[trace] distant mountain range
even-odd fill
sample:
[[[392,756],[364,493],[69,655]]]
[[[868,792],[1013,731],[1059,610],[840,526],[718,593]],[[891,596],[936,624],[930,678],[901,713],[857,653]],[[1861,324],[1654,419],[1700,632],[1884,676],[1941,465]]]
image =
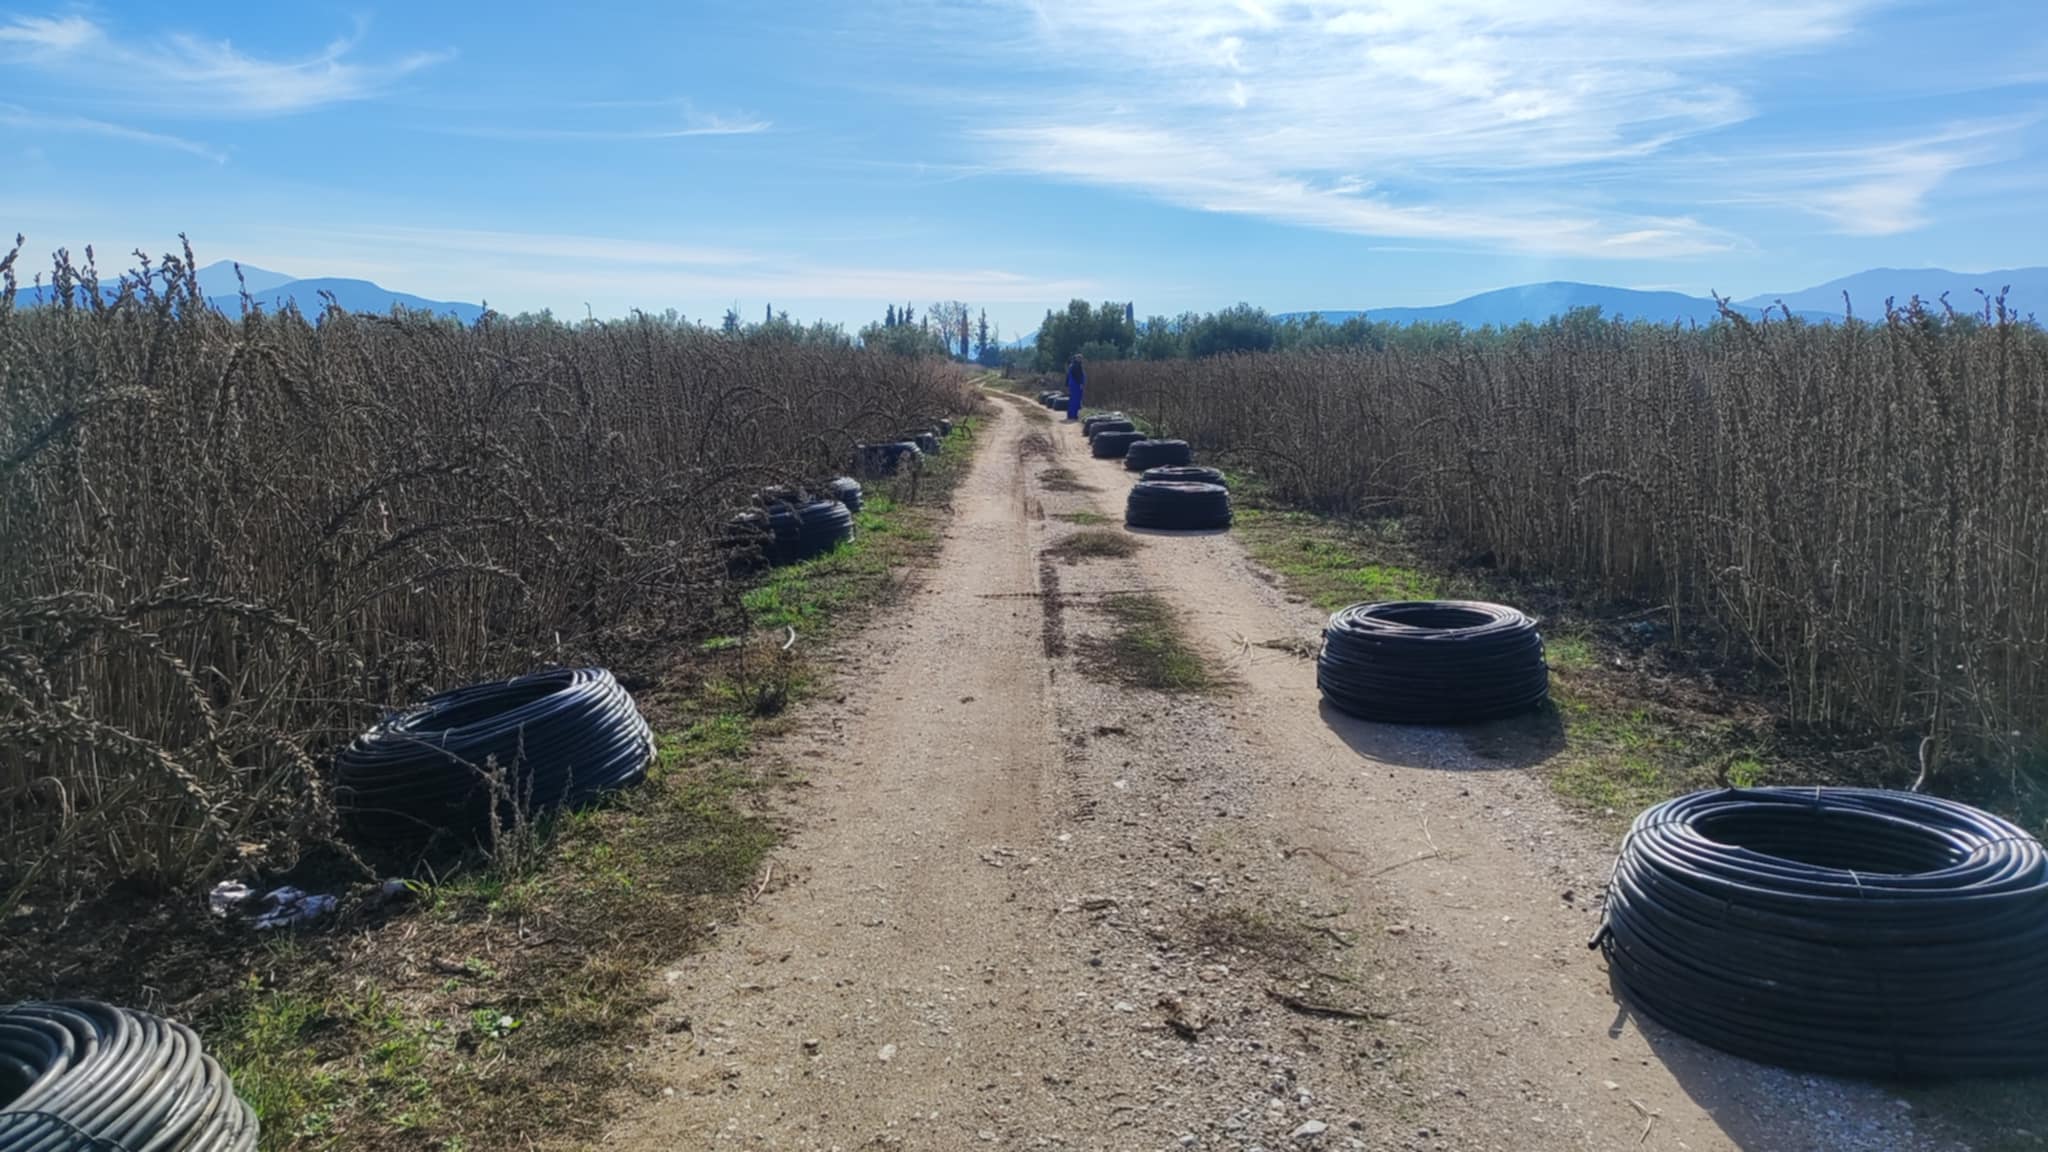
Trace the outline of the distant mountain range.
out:
[[[451,316],[465,323],[473,323],[484,312],[480,306],[467,303],[438,301],[390,290],[366,280],[338,278],[298,278],[248,265],[241,265],[242,282],[238,285],[233,261],[221,261],[200,268],[196,273],[200,288],[210,304],[230,316],[239,315],[243,287],[257,304],[273,312],[292,302],[307,316],[316,316],[327,307],[321,293],[329,293],[345,310],[381,314],[390,312],[394,305]],[[23,302],[32,305],[44,302],[51,295],[48,288],[26,287],[20,293]]]
[[[252,299],[272,311],[294,301],[301,312],[314,317],[326,307],[321,293],[330,294],[342,308],[353,312],[388,313],[395,305],[452,316],[466,324],[477,320],[484,310],[476,304],[432,300],[384,288],[367,280],[336,278],[296,278],[243,264],[242,277]],[[214,306],[232,315],[239,313],[240,295],[232,262],[222,260],[198,270],[200,287]]]
[[[1667,291],[1647,291],[1569,282],[1547,282],[1499,289],[1438,306],[1376,308],[1362,311],[1322,311],[1322,321],[1335,324],[1359,316],[1380,322],[1400,324],[1454,322],[1469,328],[1536,323],[1582,308],[1598,308],[1603,316],[1663,323],[1690,322],[1705,325],[1720,317],[1719,306],[1711,299]],[[1809,319],[1820,321],[1840,318],[1839,311],[1799,313]],[[1754,319],[1762,315],[1762,308],[1738,304],[1735,309]],[[1308,319],[1310,312],[1280,313],[1281,320],[1296,322]]]
[[[2048,315],[2048,268],[2032,267],[1977,273],[1956,273],[1941,269],[1874,269],[1794,292],[1760,295],[1740,301],[1744,305],[1761,307],[1781,301],[1795,310],[1822,310],[1839,317],[1843,312],[1845,292],[1857,315],[1867,318],[1881,315],[1887,298],[1902,306],[1915,295],[1935,306],[1945,293],[1951,306],[1960,312],[1981,312],[1986,298],[2007,291],[2007,309],[2023,317]]]
[[[219,261],[199,269],[196,274],[202,293],[209,298],[222,297],[238,297],[242,285],[238,284],[235,264],[231,261]],[[294,281],[295,277],[243,264],[240,269],[242,280],[253,295],[284,287]]]
[[[1879,317],[1888,298],[1902,305],[1915,295],[1933,305],[1945,294],[1957,311],[1980,312],[1986,295],[2007,291],[2007,308],[2024,318],[2048,315],[2048,267],[2029,267],[1977,273],[1958,273],[1942,269],[1873,269],[1800,290],[1755,295],[1730,304],[1751,318],[1786,309],[1813,322],[1842,319],[1845,293],[1855,316]],[[1578,308],[1597,307],[1606,316],[1665,323],[1711,323],[1720,313],[1713,299],[1668,291],[1649,291],[1561,281],[1502,288],[1438,306],[1322,310],[1317,314],[1333,325],[1358,316],[1389,323],[1454,322],[1469,327],[1539,322]],[[317,315],[325,306],[320,294],[329,293],[346,310],[387,314],[395,304],[474,322],[484,310],[476,304],[432,300],[384,288],[367,280],[295,277],[243,264],[240,273],[251,297],[268,310],[291,302],[307,315]],[[200,268],[196,276],[210,303],[232,316],[240,311],[240,293],[232,261],[222,261]],[[23,288],[20,297],[31,306],[47,298],[47,289]],[[1277,314],[1276,320],[1300,322],[1312,313],[1301,311]],[[1011,342],[1012,347],[1034,343],[1036,332]]]
[[[1874,269],[1798,291],[1762,294],[1730,303],[1738,311],[1755,318],[1767,308],[1782,316],[1784,307],[1812,322],[1843,319],[1845,291],[1856,315],[1866,318],[1881,315],[1887,298],[1901,305],[1916,295],[1932,305],[1945,293],[1957,311],[1980,311],[1983,301],[1977,291],[1993,295],[2009,288],[2007,308],[2023,317],[2048,314],[2048,268],[2035,267],[1966,274],[1939,269]],[[1356,315],[1389,323],[1454,322],[1470,327],[1539,322],[1577,308],[1598,307],[1603,315],[1661,323],[1684,322],[1709,323],[1720,315],[1713,299],[1666,291],[1646,291],[1569,282],[1548,282],[1495,290],[1439,306],[1319,311],[1324,322],[1339,323]],[[1280,313],[1278,319],[1299,322],[1311,312]]]

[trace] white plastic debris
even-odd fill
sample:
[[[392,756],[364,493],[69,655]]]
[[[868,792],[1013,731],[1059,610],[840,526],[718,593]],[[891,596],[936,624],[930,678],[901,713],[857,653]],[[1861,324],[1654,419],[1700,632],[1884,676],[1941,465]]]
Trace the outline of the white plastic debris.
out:
[[[215,886],[208,895],[209,910],[215,917],[226,919],[241,913],[253,894],[252,890],[246,885],[236,881],[223,881]]]
[[[335,910],[337,903],[335,896],[324,894],[309,894],[299,889],[287,886],[270,891],[262,899],[263,912],[254,920],[253,927],[259,930],[271,930],[304,924],[330,914]]]

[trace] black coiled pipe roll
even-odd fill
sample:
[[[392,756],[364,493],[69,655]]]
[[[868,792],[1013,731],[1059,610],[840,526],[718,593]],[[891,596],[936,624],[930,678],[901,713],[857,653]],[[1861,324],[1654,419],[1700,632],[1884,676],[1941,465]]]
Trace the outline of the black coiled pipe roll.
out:
[[[924,454],[915,442],[892,442],[890,443],[862,444],[857,447],[857,459],[858,469],[862,474],[871,476],[892,475],[907,464],[914,472],[921,465]]]
[[[857,513],[861,510],[864,491],[859,482],[853,478],[841,476],[833,479],[827,483],[826,487],[833,499],[837,500],[851,512]]]
[[[1459,601],[1411,601],[1353,605],[1330,617],[1318,661],[1318,685],[1326,701],[1343,712],[1371,721],[1439,725],[1483,722],[1528,711],[1547,699],[1548,675],[1541,637],[1532,620],[1513,608],[1488,603]]]
[[[1135,426],[1129,419],[1106,419],[1096,422],[1093,427],[1085,430],[1085,434],[1092,443],[1104,434],[1132,434],[1130,443],[1145,437],[1136,433]]]
[[[642,781],[655,750],[652,734],[629,694],[602,668],[548,670],[504,681],[467,686],[432,698],[418,709],[386,719],[334,757],[335,798],[352,832],[366,840],[390,843],[420,842],[445,833],[471,839],[487,830],[494,798],[484,770],[492,759],[509,782],[512,797],[496,796],[501,821],[508,819],[515,802],[537,810],[577,804]]]
[[[247,1152],[257,1147],[258,1121],[252,1110],[235,1095],[228,1077],[188,1027],[145,1013],[82,1000],[0,1006],[0,1152],[75,1152],[86,1149],[134,1152]]]
[[[1855,788],[1758,788],[1700,792],[1655,805],[1636,818],[1615,866],[1602,930],[1596,938],[1622,991],[1641,1012],[1682,1034],[1744,1057],[1802,1070],[1898,1080],[2048,1072],[2048,856],[2036,839],[2005,820],[1955,802],[1919,794]]]
[[[1169,439],[1164,440],[1144,439],[1131,444],[1125,454],[1126,469],[1142,472],[1153,467],[1184,466],[1191,462],[1192,456],[1190,447],[1186,441]]]
[[[1209,484],[1228,487],[1223,473],[1217,469],[1197,466],[1161,466],[1147,468],[1141,475],[1142,481],[1193,483]]]
[[[1215,530],[1228,527],[1233,519],[1228,490],[1219,485],[1145,480],[1134,485],[1127,499],[1126,526],[1134,528],[1173,531]]]
[[[1081,431],[1084,437],[1092,436],[1093,432],[1102,424],[1116,422],[1129,423],[1128,418],[1123,412],[1111,412],[1092,415],[1083,419],[1080,425]]]
[[[1096,458],[1111,459],[1121,459],[1130,445],[1143,439],[1143,434],[1133,431],[1100,430],[1091,439],[1091,455]]]
[[[855,525],[851,507],[836,499],[817,499],[773,506],[767,513],[767,525],[772,538],[766,551],[767,560],[774,565],[794,564],[824,554],[852,537]]]

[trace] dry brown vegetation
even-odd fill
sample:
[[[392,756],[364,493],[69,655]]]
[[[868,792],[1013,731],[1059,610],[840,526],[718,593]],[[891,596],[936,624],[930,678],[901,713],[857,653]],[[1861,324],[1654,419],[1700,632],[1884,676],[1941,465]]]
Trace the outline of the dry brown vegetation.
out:
[[[1122,532],[1092,528],[1067,535],[1045,549],[1046,555],[1061,559],[1070,564],[1089,559],[1108,558],[1126,558],[1135,554],[1141,545],[1138,540]]]
[[[472,328],[428,317],[219,315],[201,304],[188,251],[113,288],[59,254],[51,281],[65,305],[16,308],[11,254],[0,309],[0,838],[0,922],[27,892],[190,885],[253,859],[275,870],[330,832],[321,757],[389,708],[471,679],[584,660],[610,666],[629,682],[656,671],[674,642],[728,627],[745,608],[715,545],[727,516],[762,484],[826,477],[847,467],[851,446],[968,406],[963,378],[945,364],[846,349],[742,341],[652,317],[577,325],[489,316]]]
[[[1767,668],[1793,720],[1877,731],[1907,747],[1927,735],[1935,765],[1959,752],[2016,771],[2039,760],[2048,730],[2048,335],[1993,308],[1969,318],[1913,306],[1872,322],[1824,326],[1734,321],[1695,331],[1574,319],[1504,334],[1474,334],[1435,348],[1230,357],[1194,362],[1101,364],[1091,369],[1090,400],[1144,414],[1202,448],[1255,469],[1283,499],[1331,512],[1416,515],[1464,549],[1508,571],[1567,579],[1598,594],[1657,607],[1679,640],[1706,638]]]

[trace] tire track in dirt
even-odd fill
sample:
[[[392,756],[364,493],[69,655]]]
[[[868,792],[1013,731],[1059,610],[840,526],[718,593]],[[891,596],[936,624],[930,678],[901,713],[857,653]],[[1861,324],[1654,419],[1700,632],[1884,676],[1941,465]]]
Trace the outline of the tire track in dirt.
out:
[[[1757,1152],[1954,1148],[1936,1132],[1919,1132],[1904,1102],[1875,1086],[1786,1073],[1723,1055],[1636,1019],[1618,1004],[1600,960],[1586,951],[1613,848],[1612,840],[1564,811],[1527,765],[1482,759],[1453,732],[1364,724],[1321,707],[1306,643],[1319,634],[1323,615],[1285,592],[1227,536],[1154,534],[1132,564],[1181,611],[1196,642],[1242,686],[1225,705],[1236,753],[1268,766],[1256,805],[1279,817],[1260,830],[1292,865],[1291,897],[1355,910],[1334,921],[1382,945],[1375,976],[1376,1006],[1396,1016],[1403,1087],[1423,1106],[1395,1111],[1414,1122],[1412,1147],[1551,1149],[1743,1149]],[[1114,515],[1135,476],[1100,464],[1081,475],[1103,489],[1094,509]]]
[[[600,1143],[607,1148],[733,1147],[958,1149],[972,1146],[1027,1147],[1077,1092],[1135,1093],[1143,1087],[1134,1069],[1066,1060],[1047,1039],[1069,1007],[1062,971],[1081,967],[1044,926],[1062,907],[1047,867],[1062,848],[1063,797],[1056,788],[1057,752],[1037,555],[1046,526],[1022,514],[1036,462],[1019,450],[1025,423],[1010,411],[989,422],[988,441],[955,497],[956,516],[938,564],[915,597],[845,646],[841,706],[808,708],[800,729],[767,752],[803,766],[809,789],[790,806],[788,836],[774,863],[787,882],[761,899],[707,951],[678,961],[665,975],[668,1019],[690,1021],[635,1062],[647,1090]]]
[[[958,1149],[1622,1149],[1931,1149],[1884,1093],[1756,1069],[1665,1037],[1646,1038],[1616,1007],[1584,942],[1606,847],[1554,809],[1538,782],[1476,764],[1460,744],[1432,733],[1357,730],[1318,714],[1311,666],[1287,646],[1313,634],[1320,617],[1281,594],[1229,538],[1151,535],[1132,557],[1057,564],[1043,550],[1071,529],[1027,512],[1118,514],[1129,479],[1113,462],[1079,459],[1071,426],[1055,426],[1049,452],[1026,438],[1049,427],[1012,406],[992,421],[937,566],[914,599],[845,646],[842,706],[816,708],[768,753],[804,766],[810,787],[792,802],[776,874],[792,877],[666,976],[667,1017],[691,1022],[635,1061],[648,1090],[600,1145],[607,1148]],[[1080,653],[1115,651],[1114,597],[1148,590],[1173,604],[1189,637],[1233,686],[1221,695],[1170,694],[1114,683]]]
[[[1061,657],[1068,653],[1064,625],[1064,604],[1058,567],[1051,561],[1041,556],[1038,563],[1040,601],[1043,614],[1041,633],[1043,654],[1049,659]],[[1050,674],[1056,675],[1056,670],[1049,670]]]

